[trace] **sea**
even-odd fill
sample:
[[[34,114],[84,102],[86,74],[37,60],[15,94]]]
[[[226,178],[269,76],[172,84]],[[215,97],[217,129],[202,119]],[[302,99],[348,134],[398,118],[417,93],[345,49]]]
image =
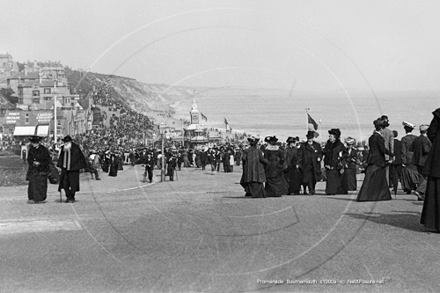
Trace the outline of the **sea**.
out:
[[[284,141],[290,136],[297,137],[304,139],[309,127],[307,114],[318,124],[318,141],[326,141],[328,137],[328,131],[332,128],[339,128],[342,134],[341,139],[351,136],[358,141],[368,140],[373,131],[373,121],[382,115],[388,115],[391,130],[397,130],[400,138],[404,133],[402,122],[407,121],[416,125],[429,124],[432,119],[432,112],[440,106],[440,93],[435,91],[385,91],[379,92],[352,90],[321,92],[305,92],[265,91],[261,90],[256,93],[238,93],[223,91],[217,93],[201,94],[194,97],[196,101],[198,109],[208,120],[202,120],[206,127],[225,130],[225,118],[233,131],[243,132],[262,136],[275,135],[280,141]],[[178,104],[177,113],[188,117],[193,99]],[[414,133],[418,135],[418,127]]]

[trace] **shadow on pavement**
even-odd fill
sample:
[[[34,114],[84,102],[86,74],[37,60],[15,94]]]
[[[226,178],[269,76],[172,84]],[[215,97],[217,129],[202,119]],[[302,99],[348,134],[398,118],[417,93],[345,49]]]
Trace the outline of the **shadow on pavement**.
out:
[[[347,198],[349,197],[345,198],[345,197],[343,198],[335,197],[332,195],[322,195],[321,198],[336,200],[348,201],[352,201],[354,202],[357,200],[354,198]],[[346,196],[350,196],[352,195],[348,195]]]
[[[378,224],[384,225],[388,225],[400,228],[417,232],[423,232],[420,225],[421,212],[403,211],[394,211],[396,212],[391,214],[381,213],[377,213],[373,212],[369,213],[347,213],[343,214],[356,219],[365,220]]]

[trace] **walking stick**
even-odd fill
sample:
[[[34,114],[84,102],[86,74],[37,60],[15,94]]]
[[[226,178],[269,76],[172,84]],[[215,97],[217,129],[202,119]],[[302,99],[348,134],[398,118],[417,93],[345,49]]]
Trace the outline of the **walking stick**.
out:
[[[62,203],[62,191],[60,191],[60,203]]]

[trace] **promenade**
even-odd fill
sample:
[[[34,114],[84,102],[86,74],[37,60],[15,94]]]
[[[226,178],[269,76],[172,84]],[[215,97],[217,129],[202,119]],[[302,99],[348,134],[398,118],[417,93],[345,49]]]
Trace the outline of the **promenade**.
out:
[[[193,168],[182,168],[173,182],[160,183],[160,170],[154,170],[154,183],[142,183],[142,166],[125,166],[116,178],[103,174],[100,181],[90,180],[89,173],[81,175],[81,189],[74,204],[61,203],[56,185],[50,185],[46,204],[27,204],[27,186],[11,187],[0,187],[0,292],[438,292],[440,271],[439,234],[427,232],[419,224],[422,205],[415,196],[399,193],[395,200],[384,202],[354,202],[356,194],[324,196],[325,182],[318,183],[317,195],[259,199],[246,198],[240,185],[241,167],[234,167],[234,173],[211,172]]]

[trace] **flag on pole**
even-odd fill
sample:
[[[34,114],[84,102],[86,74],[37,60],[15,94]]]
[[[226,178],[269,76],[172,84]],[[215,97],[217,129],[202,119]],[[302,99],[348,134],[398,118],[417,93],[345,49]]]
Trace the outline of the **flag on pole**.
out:
[[[207,117],[202,113],[201,114],[202,120],[203,118],[206,122],[207,121]]]
[[[316,121],[307,113],[308,119],[309,129],[311,130],[315,130],[315,132],[318,128],[318,125]]]
[[[232,129],[229,124],[227,120],[226,119],[225,117],[224,120],[226,131],[232,131]]]

